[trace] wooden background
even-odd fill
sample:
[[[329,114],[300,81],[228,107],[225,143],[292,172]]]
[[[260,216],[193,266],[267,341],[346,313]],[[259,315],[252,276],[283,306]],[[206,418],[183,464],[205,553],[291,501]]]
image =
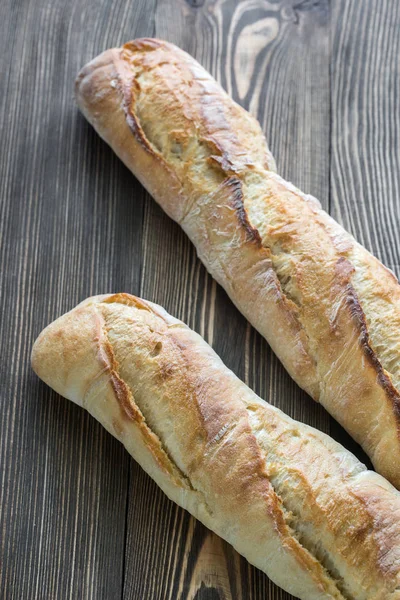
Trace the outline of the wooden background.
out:
[[[289,595],[279,590],[226,544],[169,501],[129,457],[122,447],[83,411],[50,391],[31,371],[29,357],[33,341],[44,326],[90,294],[124,290],[155,301],[198,331],[210,342],[228,366],[264,397],[296,418],[325,430],[360,454],[340,428],[290,380],[263,340],[251,329],[198,262],[194,249],[177,226],[170,221],[82,118],[73,101],[73,80],[80,67],[102,50],[139,36],[159,36],[181,45],[213,73],[230,94],[260,119],[282,175],[317,197],[328,211],[399,275],[400,271],[399,215],[400,59],[400,1],[391,0],[87,0],[0,0],[1,109],[0,113],[1,375],[0,466],[0,597],[4,600],[58,599],[195,600],[289,600]]]

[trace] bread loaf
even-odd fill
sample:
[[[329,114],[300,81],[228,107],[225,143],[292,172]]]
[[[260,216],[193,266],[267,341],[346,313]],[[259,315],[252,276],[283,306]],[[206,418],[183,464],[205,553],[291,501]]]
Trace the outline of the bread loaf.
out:
[[[235,304],[266,339],[296,382],[327,409],[362,446],[379,472],[400,488],[400,287],[394,275],[360,245],[322,210],[317,200],[301,192],[276,174],[274,163],[259,125],[248,113],[233,102],[209,74],[192,57],[170,44],[152,39],[139,39],[119,48],[106,51],[83,68],[76,81],[76,96],[80,108],[96,129],[171,217],[181,225],[195,245],[199,256],[209,271],[225,289]]]
[[[90,298],[48,326],[40,335],[33,348],[32,365],[37,374],[56,391],[85,408],[117,438],[169,497],[229,542],[254,565],[261,569],[276,583],[295,596],[304,600],[400,600],[400,493],[378,474],[368,471],[355,457],[325,434],[293,420],[258,397],[226,367],[201,337],[156,305],[126,294]]]

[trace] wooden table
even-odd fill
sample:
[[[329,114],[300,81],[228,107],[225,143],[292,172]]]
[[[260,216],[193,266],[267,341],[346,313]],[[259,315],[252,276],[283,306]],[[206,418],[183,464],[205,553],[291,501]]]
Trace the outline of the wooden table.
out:
[[[361,456],[360,451],[334,422],[291,381],[268,347],[233,307],[222,290],[209,278],[181,229],[169,220],[79,114],[73,100],[73,78],[84,63],[104,49],[139,36],[158,36],[179,44],[210,70],[234,98],[259,118],[282,175],[319,198],[326,209],[395,272],[400,273],[400,171],[399,166],[400,109],[400,3],[396,0],[190,0],[1,0],[0,38],[2,67],[0,183],[1,189],[1,343],[0,532],[1,538],[0,597],[5,600],[61,600],[102,599],[147,600],[290,599],[230,547],[165,498],[116,441],[79,408],[57,396],[32,373],[29,360],[33,340],[45,325],[89,295],[113,291],[128,291],[157,302],[202,334],[233,370],[261,395],[293,416],[330,433]]]

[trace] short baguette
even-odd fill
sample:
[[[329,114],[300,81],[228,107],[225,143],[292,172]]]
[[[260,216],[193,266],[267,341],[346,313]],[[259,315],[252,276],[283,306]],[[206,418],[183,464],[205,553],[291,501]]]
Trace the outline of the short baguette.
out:
[[[40,335],[33,348],[32,365],[37,374],[56,391],[85,408],[119,440],[169,497],[229,542],[253,564],[264,571],[275,583],[302,600],[400,600],[400,493],[378,474],[368,471],[355,457],[325,434],[293,420],[258,397],[226,367],[201,337],[156,305],[126,294],[90,298],[48,326]]]
[[[274,163],[259,125],[248,113],[232,101],[210,75],[191,57],[171,44],[151,39],[140,39],[103,53],[83,68],[77,79],[76,94],[79,106],[88,119],[170,216],[181,224],[195,245],[199,256],[209,271],[225,289],[235,304],[268,341],[295,381],[326,408],[364,448],[378,471],[400,489],[400,287],[394,275],[360,245],[321,209],[317,200],[302,193],[275,173]]]

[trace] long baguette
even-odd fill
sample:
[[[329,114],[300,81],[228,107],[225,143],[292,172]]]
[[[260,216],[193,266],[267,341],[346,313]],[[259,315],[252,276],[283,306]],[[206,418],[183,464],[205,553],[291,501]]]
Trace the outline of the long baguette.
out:
[[[170,216],[181,225],[195,245],[199,256],[209,271],[225,289],[235,304],[268,341],[295,381],[330,412],[362,446],[379,472],[400,489],[400,287],[394,275],[360,245],[321,209],[317,200],[304,194],[276,174],[273,161],[258,123],[244,110],[233,102],[209,74],[191,57],[171,44],[152,39],[138,39],[120,48],[106,51],[83,68],[76,81],[76,95],[79,106],[88,119]]]
[[[229,542],[253,564],[264,571],[275,583],[302,600],[400,600],[400,493],[378,474],[368,471],[355,457],[325,434],[293,420],[258,397],[226,367],[201,337],[156,305],[125,293],[90,298],[48,326],[40,335],[33,348],[32,365],[37,374],[59,393],[87,409],[113,435],[119,440],[169,497]]]

